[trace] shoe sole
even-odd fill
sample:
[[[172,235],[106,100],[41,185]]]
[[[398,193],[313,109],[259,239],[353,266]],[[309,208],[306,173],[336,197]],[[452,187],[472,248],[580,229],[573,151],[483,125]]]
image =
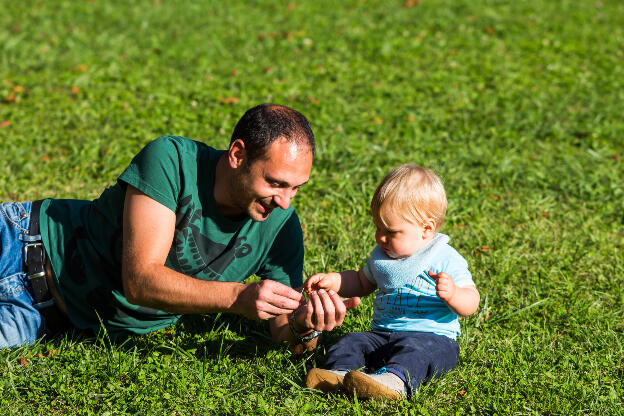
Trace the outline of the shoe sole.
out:
[[[358,371],[350,371],[344,378],[343,389],[351,393],[355,393],[360,398],[383,398],[393,400],[403,399],[404,396],[389,388],[363,373]]]
[[[344,377],[336,374],[330,371],[316,368],[314,368],[308,372],[306,379],[306,387],[313,389],[320,390],[326,393],[338,391],[343,382]]]

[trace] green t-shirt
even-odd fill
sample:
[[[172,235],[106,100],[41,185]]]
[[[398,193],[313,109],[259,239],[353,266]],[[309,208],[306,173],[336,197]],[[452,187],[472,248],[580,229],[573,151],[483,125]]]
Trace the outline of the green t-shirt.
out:
[[[217,161],[224,152],[183,137],[163,136],[148,144],[133,160],[114,186],[107,188],[98,199],[92,201],[49,199],[44,201],[41,210],[41,234],[54,271],[57,287],[67,307],[69,317],[76,327],[98,329],[101,321],[112,334],[124,332],[144,333],[171,325],[178,319],[179,315],[131,304],[124,298],[121,277],[122,220],[125,191],[128,183],[176,213],[174,240],[164,265],[184,274],[205,280],[240,282],[253,274],[294,287],[302,285],[302,269],[304,253],[301,226],[292,206],[286,210],[276,208],[264,222],[256,222],[249,218],[239,221],[231,221],[220,214],[214,201],[214,180]]]

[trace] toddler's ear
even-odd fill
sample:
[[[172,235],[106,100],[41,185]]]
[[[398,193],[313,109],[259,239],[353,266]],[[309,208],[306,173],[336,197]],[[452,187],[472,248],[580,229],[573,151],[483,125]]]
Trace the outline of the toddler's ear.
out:
[[[436,224],[435,220],[431,219],[427,219],[423,224],[423,229],[424,229],[423,233],[423,237],[426,239],[434,236],[436,231]]]

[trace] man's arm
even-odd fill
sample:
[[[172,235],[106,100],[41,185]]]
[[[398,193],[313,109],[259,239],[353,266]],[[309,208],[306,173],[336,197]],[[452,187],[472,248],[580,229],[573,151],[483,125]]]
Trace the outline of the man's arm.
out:
[[[122,261],[122,278],[124,293],[129,302],[175,313],[193,313],[234,312],[253,319],[266,319],[291,312],[299,306],[302,295],[293,289],[279,283],[268,280],[246,284],[231,282],[205,281],[182,274],[165,266],[165,262],[173,241],[175,225],[175,213],[166,207],[129,185],[127,186],[124,211]]]

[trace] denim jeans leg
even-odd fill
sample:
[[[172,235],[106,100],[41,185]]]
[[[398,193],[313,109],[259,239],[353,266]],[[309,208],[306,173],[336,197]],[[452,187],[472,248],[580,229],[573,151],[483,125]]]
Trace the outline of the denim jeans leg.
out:
[[[28,202],[19,203],[9,202],[0,205],[0,348],[13,347],[32,343],[44,333],[44,329],[41,314],[33,305],[33,299],[28,289],[28,280],[25,270],[23,252],[23,247],[30,238],[27,233],[30,221],[30,212],[32,204]]]
[[[367,366],[369,361],[367,358],[386,342],[383,337],[372,332],[357,332],[347,334],[329,349],[327,356],[325,367],[327,369],[347,371]]]
[[[416,389],[419,385],[428,381],[432,378],[440,376],[454,368],[458,364],[459,354],[459,348],[456,341],[445,336],[423,332],[398,332],[391,335],[389,356],[386,366],[387,370],[396,374],[407,382],[408,386],[412,389]]]

